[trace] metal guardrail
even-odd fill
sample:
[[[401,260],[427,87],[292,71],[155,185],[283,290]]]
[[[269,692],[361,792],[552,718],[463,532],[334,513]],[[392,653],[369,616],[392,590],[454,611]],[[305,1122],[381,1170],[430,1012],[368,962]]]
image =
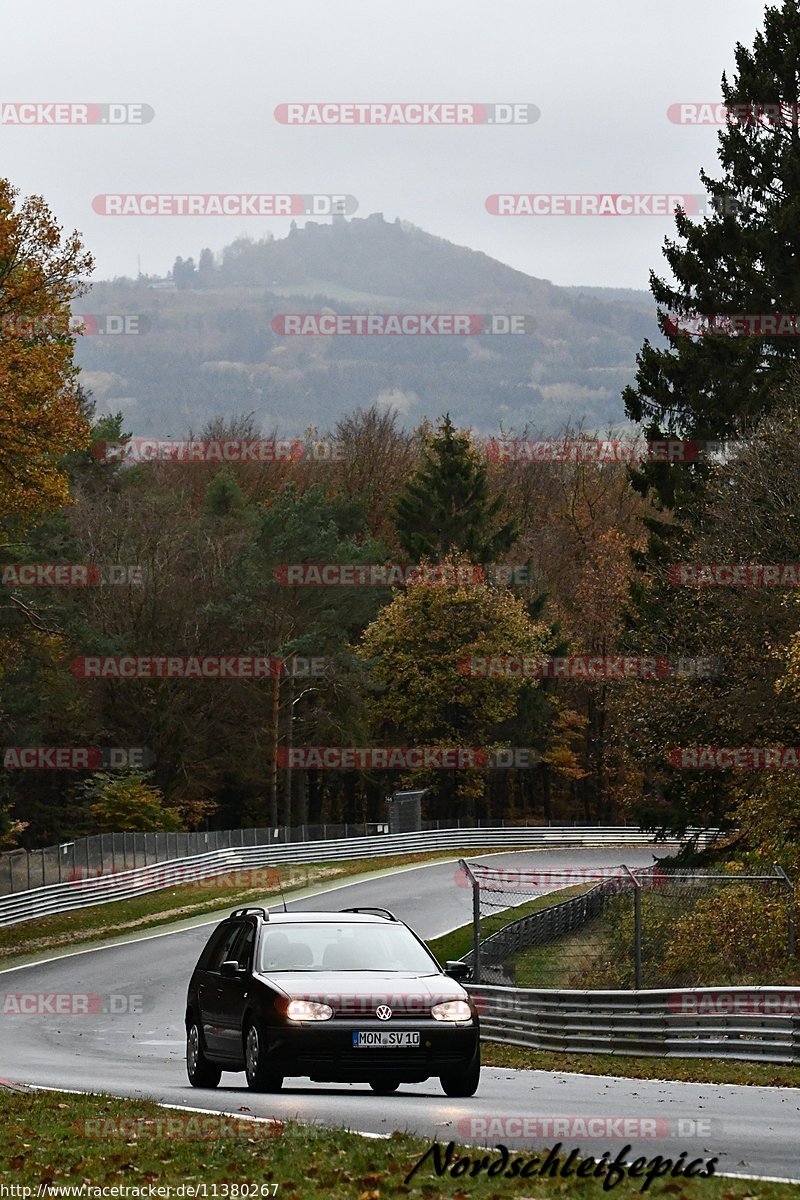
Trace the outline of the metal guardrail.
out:
[[[165,831],[131,831],[97,834],[31,850],[20,848],[0,853],[0,896],[96,875],[136,868],[217,851],[267,845],[278,845],[359,838],[408,831],[404,829],[391,830],[390,821],[376,822],[307,824],[298,826],[256,827],[221,830],[169,832]],[[457,819],[449,821],[426,821],[421,824],[422,831],[501,826],[518,827],[516,822],[487,822]]]
[[[200,831],[128,831],[95,834],[36,849],[17,848],[0,854],[0,896],[109,872],[116,872],[222,850],[241,848],[245,846],[278,845],[327,839],[355,838],[389,832],[388,822],[329,823],[314,825],[263,827]]]
[[[653,843],[653,835],[631,827],[507,827],[499,828],[464,828],[405,834],[383,834],[372,837],[247,847],[218,851],[39,888],[0,897],[0,926],[116,900],[129,899],[170,887],[223,875],[232,871],[280,865],[336,861],[456,849],[540,849],[548,846],[569,847],[598,847],[606,845],[643,845]],[[715,837],[715,830],[700,835],[701,840]]]
[[[535,1049],[579,1053],[672,1057],[695,1057],[800,1064],[800,987],[735,987],[625,991],[534,990],[494,986],[466,985],[481,1014],[482,1039]]]

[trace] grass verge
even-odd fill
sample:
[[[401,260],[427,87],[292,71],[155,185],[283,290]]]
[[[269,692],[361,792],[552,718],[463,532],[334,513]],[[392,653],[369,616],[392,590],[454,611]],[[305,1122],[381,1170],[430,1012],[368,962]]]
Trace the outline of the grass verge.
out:
[[[556,893],[539,896],[511,910],[505,910],[481,919],[481,933],[484,938],[508,924],[530,914],[566,900],[587,890],[590,885],[582,885],[560,890]],[[426,943],[442,964],[449,959],[459,959],[473,949],[473,927],[470,923]]]
[[[659,1057],[540,1051],[492,1042],[484,1042],[481,1049],[482,1063],[487,1066],[510,1067],[517,1069],[619,1076],[634,1078],[721,1084],[800,1088],[800,1066],[697,1058]]]
[[[195,1185],[201,1197],[278,1197],[282,1200],[374,1200],[400,1196],[416,1200],[474,1200],[537,1196],[537,1200],[567,1196],[581,1200],[604,1195],[600,1179],[550,1178],[511,1179],[444,1175],[437,1179],[430,1157],[407,1184],[403,1181],[431,1144],[423,1139],[397,1133],[385,1139],[370,1139],[348,1132],[293,1124],[250,1123],[244,1114],[234,1118],[162,1108],[146,1101],[46,1092],[0,1092],[0,1161],[6,1165],[5,1183],[29,1189],[34,1198],[40,1186],[122,1186],[143,1189]],[[690,1179],[655,1180],[647,1194],[682,1200],[782,1200],[799,1195],[796,1185],[695,1177]],[[641,1194],[643,1179],[625,1180],[612,1190],[615,1197],[626,1198]],[[478,1162],[486,1151],[471,1149],[460,1151]],[[604,1150],[594,1146],[581,1152],[581,1157]],[[523,1161],[538,1151],[520,1150]],[[42,1189],[43,1198],[59,1194]],[[564,1145],[563,1158],[574,1147]]]

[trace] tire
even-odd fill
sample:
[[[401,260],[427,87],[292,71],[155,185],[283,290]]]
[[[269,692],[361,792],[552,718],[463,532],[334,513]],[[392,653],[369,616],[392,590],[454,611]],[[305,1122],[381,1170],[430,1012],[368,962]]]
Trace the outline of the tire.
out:
[[[211,1089],[216,1088],[220,1081],[222,1070],[207,1060],[203,1049],[201,1032],[196,1022],[192,1020],[187,1029],[186,1056],[187,1074],[192,1087]]]
[[[283,1085],[283,1076],[269,1069],[269,1063],[265,1048],[266,1041],[261,1028],[256,1022],[251,1022],[246,1029],[245,1038],[245,1067],[248,1086],[251,1090],[258,1092],[279,1092]]]
[[[440,1075],[440,1082],[443,1090],[448,1097],[472,1097],[478,1089],[480,1078],[480,1052],[478,1048],[473,1059],[462,1069]]]
[[[388,1095],[397,1091],[399,1087],[400,1081],[391,1079],[380,1079],[376,1078],[369,1081],[369,1085],[373,1092],[379,1095]]]

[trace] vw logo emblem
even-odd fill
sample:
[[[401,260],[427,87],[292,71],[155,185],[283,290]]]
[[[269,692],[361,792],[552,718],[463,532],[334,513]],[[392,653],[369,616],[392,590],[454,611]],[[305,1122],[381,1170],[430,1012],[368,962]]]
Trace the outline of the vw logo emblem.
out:
[[[392,1011],[390,1007],[386,1005],[381,1005],[376,1008],[376,1016],[381,1020],[385,1021],[390,1019],[392,1015]]]

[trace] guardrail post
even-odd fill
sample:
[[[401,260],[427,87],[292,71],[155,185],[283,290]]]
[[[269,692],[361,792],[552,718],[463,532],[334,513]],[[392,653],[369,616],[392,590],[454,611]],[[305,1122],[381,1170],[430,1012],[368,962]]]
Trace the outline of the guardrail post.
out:
[[[481,968],[480,925],[480,889],[478,881],[465,860],[461,859],[459,864],[464,870],[471,883],[472,889],[473,917],[473,948],[472,983],[480,984]]]
[[[473,971],[475,982],[480,984],[481,974],[480,920],[480,889],[476,880],[473,880],[473,949],[474,953],[473,966]]]
[[[634,964],[635,990],[641,990],[642,986],[642,921],[641,898],[641,885],[637,877],[627,866],[623,865],[623,869],[627,872],[633,884],[634,890],[633,896],[634,916]]]
[[[796,935],[795,904],[795,889],[794,885],[780,865],[776,863],[773,865],[777,875],[781,878],[787,889],[788,895],[787,944],[789,958],[797,955]]]
[[[642,923],[641,900],[641,890],[637,882],[634,892],[634,933],[635,955],[634,963],[635,973],[635,988],[639,991],[642,987]]]

